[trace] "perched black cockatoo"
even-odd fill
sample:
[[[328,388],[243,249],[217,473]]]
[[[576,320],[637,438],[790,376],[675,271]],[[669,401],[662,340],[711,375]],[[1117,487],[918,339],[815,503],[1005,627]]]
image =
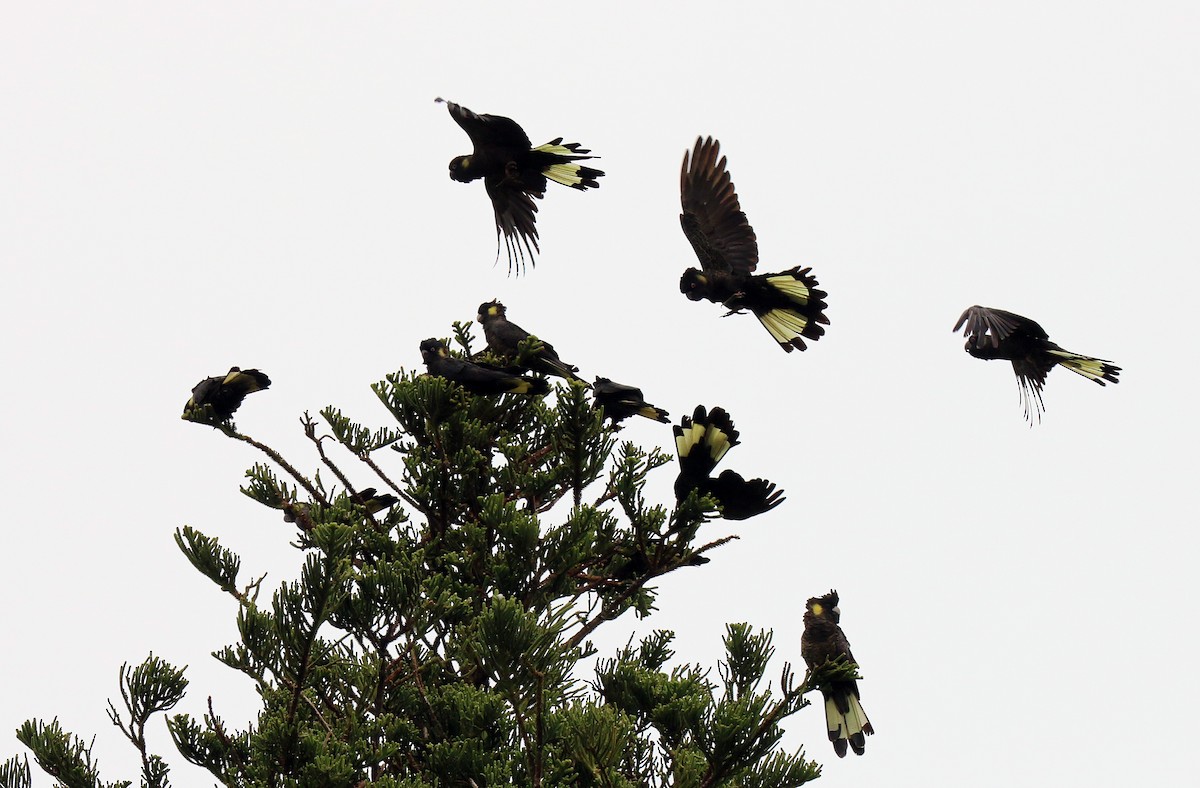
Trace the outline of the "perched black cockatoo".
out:
[[[234,366],[224,375],[206,378],[195,385],[192,390],[192,396],[185,405],[182,418],[190,420],[200,415],[201,410],[205,405],[210,406],[213,418],[217,421],[225,421],[231,418],[248,394],[269,388],[271,382],[267,375],[256,369],[244,370]]]
[[[1047,375],[1058,364],[1102,386],[1109,382],[1117,384],[1120,368],[1107,361],[1067,351],[1050,340],[1045,330],[1035,321],[1010,312],[974,305],[965,310],[953,328],[956,332],[965,325],[966,352],[977,358],[989,360],[1002,359],[1011,361],[1019,386],[1026,419],[1032,423],[1035,413],[1039,422],[1044,409],[1042,391]]]
[[[840,614],[838,593],[831,590],[827,595],[808,599],[803,619],[804,627],[801,642],[801,653],[810,670],[817,670],[830,661],[841,661],[857,666],[847,639],[839,625]],[[824,698],[828,735],[837,755],[843,758],[847,753],[847,744],[858,756],[865,752],[865,735],[873,735],[873,728],[859,701],[859,692],[856,680],[828,681],[819,688]]]
[[[732,314],[747,310],[753,313],[785,351],[807,348],[803,339],[814,341],[822,336],[829,321],[824,313],[826,292],[816,288],[818,284],[810,269],[797,267],[775,274],[754,274],[759,259],[756,236],[741,208],[723,156],[719,157],[719,142],[710,138],[698,138],[692,154],[685,153],[681,173],[681,225],[701,264],[701,270],[689,267],[681,277],[680,290],[692,301],[704,299],[724,305]]]
[[[371,487],[362,490],[350,496],[351,500],[365,509],[368,514],[375,514],[396,504],[400,499],[389,493],[378,494],[375,488]]]
[[[718,406],[707,413],[704,406],[697,406],[692,417],[683,416],[681,424],[673,427],[680,466],[674,489],[678,501],[683,501],[692,490],[712,496],[720,504],[723,518],[733,520],[743,520],[768,511],[784,501],[783,490],[777,490],[775,484],[760,478],[747,481],[739,474],[731,470],[726,470],[714,479],[710,474],[728,450],[739,443],[739,434],[726,411]]]
[[[605,417],[609,418],[613,425],[633,415],[639,415],[649,419],[664,423],[669,421],[669,413],[646,402],[641,389],[615,382],[607,378],[597,376],[593,389],[594,403],[603,409]]]
[[[482,325],[489,350],[494,354],[507,357],[515,361],[517,357],[520,343],[529,337],[530,333],[507,319],[505,306],[497,300],[480,304],[476,319]],[[581,380],[576,374],[578,367],[562,362],[552,345],[541,340],[541,348],[533,357],[529,358],[530,369],[536,372],[562,377],[571,380]]]
[[[533,378],[515,375],[450,356],[444,342],[434,337],[420,343],[420,350],[429,374],[456,382],[468,391],[478,394],[501,394],[505,393],[539,395],[547,394],[551,388],[545,378]]]
[[[580,190],[599,187],[597,179],[605,173],[577,162],[597,158],[578,143],[563,143],[561,137],[534,148],[526,134],[518,124],[507,117],[477,114],[459,104],[439,98],[438,102],[445,102],[452,117],[468,135],[473,145],[473,154],[454,157],[448,166],[451,179],[466,183],[483,177],[486,190],[493,204],[499,249],[501,235],[508,254],[509,271],[523,272],[526,260],[533,266],[538,250],[538,234],[535,222],[537,207],[534,200],[543,198],[549,180]]]

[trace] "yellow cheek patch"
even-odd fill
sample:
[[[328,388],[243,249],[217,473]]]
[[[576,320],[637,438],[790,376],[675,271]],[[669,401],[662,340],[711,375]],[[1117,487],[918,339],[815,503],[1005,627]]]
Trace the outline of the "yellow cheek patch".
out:
[[[818,603],[813,603],[811,609],[814,615],[819,616],[823,616],[823,606]]]

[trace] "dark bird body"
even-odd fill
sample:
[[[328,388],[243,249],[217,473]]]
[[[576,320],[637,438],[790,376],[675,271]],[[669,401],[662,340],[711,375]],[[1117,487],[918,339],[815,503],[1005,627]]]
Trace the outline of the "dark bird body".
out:
[[[801,644],[801,653],[809,669],[815,671],[831,661],[840,661],[857,666],[848,642],[839,624],[840,618],[839,599],[836,590],[826,595],[807,600]],[[865,735],[873,735],[873,728],[859,701],[859,692],[856,680],[829,681],[820,687],[825,703],[828,736],[838,756],[845,757],[848,745],[858,756],[865,752]]]
[[[1107,361],[1067,351],[1049,339],[1045,330],[1035,321],[1010,312],[975,305],[964,311],[954,326],[954,332],[965,326],[965,351],[974,357],[987,360],[1010,360],[1019,385],[1026,419],[1031,421],[1036,413],[1039,420],[1044,408],[1042,392],[1048,373],[1056,366],[1060,365],[1102,386],[1109,382],[1117,384],[1120,368]]]
[[[199,414],[200,410],[206,405],[211,407],[213,417],[219,421],[226,421],[237,411],[248,394],[268,388],[271,382],[268,376],[256,369],[244,370],[234,366],[224,375],[206,378],[193,387],[191,397],[185,406],[182,418],[187,419]]]
[[[712,472],[728,450],[739,443],[739,434],[726,411],[718,406],[708,413],[703,406],[697,406],[691,418],[684,416],[680,425],[673,427],[680,466],[674,489],[678,501],[684,501],[692,490],[709,495],[719,502],[724,519],[743,520],[768,511],[784,501],[783,490],[777,490],[774,483],[758,478],[747,481],[739,474],[731,470],[725,470],[716,478],[711,477]]]
[[[462,359],[451,357],[444,343],[436,338],[430,338],[420,343],[420,350],[429,374],[458,383],[468,391],[477,394],[502,394],[507,393],[537,395],[543,395],[549,392],[549,385],[545,379],[524,377],[485,367]]]
[[[784,350],[806,349],[805,339],[815,341],[822,336],[829,321],[824,313],[826,293],[817,288],[818,282],[809,268],[796,267],[776,274],[754,274],[759,260],[756,236],[740,204],[723,156],[719,156],[719,142],[709,138],[698,138],[693,152],[685,153],[681,173],[681,226],[701,265],[701,269],[688,268],[681,277],[680,290],[691,300],[707,300],[724,305],[732,314],[747,310],[753,313]]]
[[[364,508],[367,513],[372,515],[384,510],[399,502],[399,498],[389,493],[378,494],[375,488],[370,487],[350,496],[351,500]]]
[[[538,245],[535,199],[543,198],[549,180],[580,190],[599,187],[597,179],[605,173],[577,162],[595,158],[578,143],[563,143],[561,136],[535,148],[522,128],[510,118],[476,113],[453,102],[445,101],[450,114],[472,141],[473,153],[451,159],[449,170],[451,179],[466,183],[482,178],[494,210],[499,247],[501,236],[507,252],[510,272],[523,270],[527,258],[530,265],[534,264]]]
[[[520,344],[532,335],[507,319],[505,306],[497,300],[480,304],[476,319],[482,325],[489,350],[495,354],[511,358],[515,361],[518,357]],[[565,378],[569,380],[581,380],[576,374],[579,368],[562,361],[552,345],[539,339],[541,346],[537,353],[528,360],[533,371]]]
[[[603,409],[605,417],[609,418],[614,425],[630,416],[639,415],[649,419],[664,423],[669,421],[669,412],[645,402],[643,392],[638,388],[618,383],[603,377],[597,377],[593,387],[593,395],[595,404]]]

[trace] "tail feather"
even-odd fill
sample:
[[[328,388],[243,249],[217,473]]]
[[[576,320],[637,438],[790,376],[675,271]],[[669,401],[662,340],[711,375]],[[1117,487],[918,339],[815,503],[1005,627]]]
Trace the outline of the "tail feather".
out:
[[[820,291],[814,291],[801,279],[797,278],[791,274],[780,274],[766,277],[768,281],[778,290],[782,292],[798,304],[804,306],[808,305],[812,296],[818,293],[825,295]]]
[[[669,415],[667,411],[650,405],[638,409],[637,413],[645,418],[665,423],[669,422]]]
[[[854,691],[829,692],[825,697],[825,707],[828,736],[838,757],[845,757],[849,748],[859,755],[865,754],[865,736],[874,734],[873,728]]]
[[[794,349],[805,350],[806,345],[801,337],[807,337],[815,340],[824,334],[824,328],[799,312],[791,309],[772,309],[765,313],[756,315],[762,324],[785,351],[790,352]]]
[[[538,361],[544,372],[562,377],[570,381],[581,381],[577,374],[579,368],[555,358],[539,357]]]
[[[537,147],[534,151],[544,154],[549,161],[542,169],[542,173],[549,179],[566,186],[582,190],[598,187],[598,178],[604,175],[603,171],[576,163],[581,160],[598,158],[589,154],[591,150],[580,147],[580,143],[570,143],[562,144],[562,139],[558,138],[550,142]]]
[[[691,418],[684,417],[681,424],[674,427],[677,451],[681,464],[691,466],[698,475],[707,476],[733,446],[739,443],[740,432],[735,428],[727,412],[722,407],[715,407],[709,412],[702,406],[697,406]],[[703,450],[691,455],[696,446],[702,446]]]
[[[1121,369],[1110,362],[1100,359],[1082,355],[1063,350],[1048,350],[1050,354],[1058,358],[1058,364],[1101,385],[1106,385],[1106,382],[1117,383],[1119,373]]]
[[[830,322],[824,313],[826,293],[815,286],[819,283],[811,274],[811,268],[796,268],[763,277],[767,285],[784,298],[788,305],[781,304],[776,300],[776,305],[761,312],[755,311],[756,316],[784,351],[790,352],[794,349],[806,350],[804,339],[817,340],[826,332],[822,325]]]
[[[536,377],[534,378],[520,378],[522,385],[513,393],[526,393],[536,395],[544,395],[549,393],[550,389],[550,383],[544,378]]]

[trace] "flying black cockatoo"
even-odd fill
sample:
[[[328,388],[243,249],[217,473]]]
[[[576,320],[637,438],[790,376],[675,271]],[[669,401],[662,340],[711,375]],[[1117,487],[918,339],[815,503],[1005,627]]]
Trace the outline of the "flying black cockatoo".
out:
[[[754,274],[759,259],[756,236],[741,208],[723,156],[719,156],[719,142],[709,138],[698,138],[694,150],[684,156],[681,174],[681,225],[701,264],[701,270],[689,267],[681,277],[680,290],[692,301],[704,299],[724,305],[732,314],[747,310],[753,313],[785,351],[807,348],[803,339],[814,341],[822,336],[829,321],[824,313],[826,293],[816,287],[818,283],[810,268],[796,267],[777,274]]]
[[[547,394],[551,388],[544,378],[533,378],[515,375],[450,356],[445,344],[440,339],[430,338],[420,343],[420,350],[429,374],[456,382],[468,391],[477,394],[501,394],[505,393],[539,395]]]
[[[533,266],[538,248],[538,234],[535,222],[537,206],[534,200],[544,197],[548,179],[579,190],[598,187],[598,179],[604,172],[577,162],[595,158],[578,143],[563,143],[561,137],[534,148],[526,134],[518,124],[507,117],[477,114],[459,104],[439,98],[438,102],[445,102],[452,117],[468,135],[473,145],[472,154],[455,157],[448,166],[451,179],[466,183],[483,177],[486,190],[493,204],[499,249],[501,235],[508,254],[509,272],[522,272],[527,260]]]
[[[783,490],[777,490],[774,483],[758,478],[747,481],[739,474],[731,470],[726,470],[714,479],[710,474],[728,450],[739,443],[739,434],[726,411],[718,406],[707,413],[704,406],[697,406],[692,417],[683,417],[680,425],[673,426],[680,468],[674,487],[677,500],[682,502],[692,490],[712,496],[720,505],[723,518],[733,520],[743,520],[768,511],[784,501]]]
[[[507,357],[515,361],[518,355],[520,343],[529,337],[530,333],[507,319],[505,306],[497,300],[480,304],[476,319],[482,325],[489,350],[495,354]],[[581,380],[576,374],[578,367],[562,362],[553,346],[539,339],[542,348],[534,355],[528,359],[531,370],[544,374],[554,375],[571,380]]]
[[[839,625],[840,614],[838,593],[831,590],[827,595],[808,599],[803,619],[804,629],[801,640],[801,654],[810,670],[817,670],[830,661],[841,661],[857,666],[848,641]],[[855,680],[828,681],[819,688],[824,698],[828,735],[837,755],[843,758],[847,753],[847,744],[858,756],[865,752],[865,735],[873,735],[873,728],[859,701],[859,691]]]
[[[1120,368],[1107,361],[1067,351],[1051,341],[1043,328],[1035,321],[1010,312],[976,305],[965,309],[952,330],[957,331],[965,325],[966,352],[977,358],[989,360],[1002,359],[1011,361],[1019,386],[1026,419],[1032,423],[1035,413],[1039,422],[1044,409],[1042,391],[1047,375],[1058,364],[1102,386],[1108,382],[1117,383]]]
[[[190,420],[198,416],[206,405],[211,407],[212,416],[217,421],[227,421],[240,406],[247,395],[268,388],[271,382],[268,376],[256,369],[242,370],[236,366],[230,368],[229,372],[223,375],[206,378],[195,385],[192,390],[192,396],[185,405],[182,418]]]
[[[641,389],[615,382],[607,378],[597,376],[593,389],[594,403],[603,409],[605,417],[609,418],[613,425],[633,415],[639,415],[649,419],[665,423],[669,421],[669,413],[646,402]]]

